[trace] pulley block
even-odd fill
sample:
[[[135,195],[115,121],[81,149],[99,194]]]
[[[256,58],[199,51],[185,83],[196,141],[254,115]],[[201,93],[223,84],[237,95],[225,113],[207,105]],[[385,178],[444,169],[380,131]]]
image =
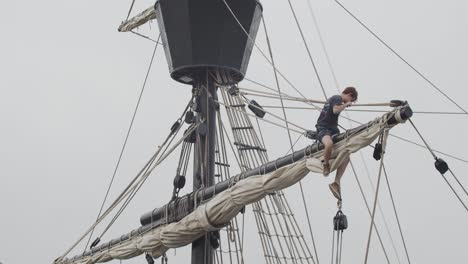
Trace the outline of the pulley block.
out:
[[[174,188],[182,189],[185,185],[186,181],[186,177],[183,175],[176,175],[173,182]]]
[[[251,100],[248,106],[248,107],[257,117],[262,118],[264,117],[266,113],[263,109],[255,100]]]
[[[376,143],[375,146],[373,154],[373,158],[378,161],[379,160],[381,159],[383,148],[382,149],[382,144],[380,143]]]
[[[449,168],[447,163],[442,159],[440,158],[436,158],[435,165],[436,169],[442,174],[446,173],[447,172]]]
[[[338,210],[337,214],[333,217],[334,230],[339,231],[340,231],[344,230],[348,228],[348,223],[346,215],[345,216],[341,210]]]

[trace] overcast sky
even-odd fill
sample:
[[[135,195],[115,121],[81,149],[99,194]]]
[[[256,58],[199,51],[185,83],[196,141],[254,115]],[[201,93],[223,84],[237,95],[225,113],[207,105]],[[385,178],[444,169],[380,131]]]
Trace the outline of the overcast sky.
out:
[[[125,18],[131,1],[1,1],[0,7],[3,24],[0,54],[0,119],[2,126],[0,144],[0,262],[7,264],[50,263],[76,241],[95,219],[117,160],[148,66],[154,43],[130,33],[119,33],[116,28]],[[405,58],[467,110],[468,29],[468,4],[462,0],[424,1],[342,0],[344,4]],[[433,166],[433,159],[427,150],[393,138],[389,138],[386,163],[407,245],[413,263],[464,263],[468,258],[468,215]],[[359,89],[361,103],[385,102],[392,99],[407,99],[415,111],[460,111],[361,27],[333,1],[311,1],[340,88],[352,84]],[[138,171],[163,140],[190,97],[191,88],[170,79],[163,49],[159,49],[110,198],[114,198]],[[309,98],[324,99],[286,0],[264,1],[264,14],[273,47],[277,67]],[[103,240],[107,241],[139,226],[139,215],[165,203],[170,197],[178,156],[176,152],[168,162],[158,168]],[[349,169],[343,179],[344,211],[348,216],[350,227],[344,234],[343,263],[363,263],[370,220],[352,173]],[[468,115],[437,115],[415,114],[413,119],[432,147],[466,160]],[[321,262],[329,261],[331,252],[331,220],[337,209],[327,186],[331,178],[311,174],[303,181]],[[306,0],[293,1],[328,95],[336,94],[337,89],[319,41]],[[372,158],[372,150],[367,148],[352,157],[369,200],[372,194],[366,168],[372,181],[376,182],[378,165]],[[289,141],[284,130],[262,123],[270,159],[283,155],[289,148]],[[275,82],[270,65],[254,50],[247,74],[249,78],[274,87]],[[381,204],[402,263],[404,255],[387,190],[383,187]],[[246,247],[247,263],[257,263],[261,258],[252,212],[248,208],[247,219],[251,236]],[[288,110],[288,119],[302,127],[313,128],[318,113],[308,110]],[[298,186],[285,190],[310,243]],[[442,155],[464,185],[468,187],[467,164]],[[422,143],[408,123],[391,130],[393,134]],[[189,247],[168,253],[170,263],[188,263]],[[385,263],[374,235],[369,263]],[[157,39],[157,23],[141,27],[138,31]],[[365,122],[380,114],[349,112],[353,119]],[[264,32],[262,28],[257,35],[257,43],[262,50],[267,51]],[[154,2],[140,0],[135,3],[134,13],[150,6]],[[393,264],[398,262],[387,236],[383,236]],[[285,93],[298,95],[283,79],[280,84]],[[240,86],[253,89],[262,88],[243,81]],[[143,256],[122,263],[144,263]],[[277,102],[258,99],[261,104],[270,105]],[[311,142],[303,138],[297,146],[305,146]],[[377,225],[383,225],[382,216],[377,216]],[[82,251],[84,244],[70,255]],[[190,179],[186,191],[192,189]],[[281,110],[270,110],[281,115]]]

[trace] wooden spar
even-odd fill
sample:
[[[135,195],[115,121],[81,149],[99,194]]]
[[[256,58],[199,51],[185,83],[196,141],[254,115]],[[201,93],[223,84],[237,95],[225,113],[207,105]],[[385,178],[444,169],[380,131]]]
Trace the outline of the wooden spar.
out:
[[[157,18],[156,11],[154,6],[151,6],[137,15],[127,20],[122,22],[118,29],[119,32],[127,32],[132,30],[148,22]]]

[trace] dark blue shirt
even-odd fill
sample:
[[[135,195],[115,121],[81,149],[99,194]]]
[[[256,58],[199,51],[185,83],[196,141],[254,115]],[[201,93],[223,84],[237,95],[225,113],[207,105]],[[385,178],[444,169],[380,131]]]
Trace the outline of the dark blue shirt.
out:
[[[338,125],[338,118],[340,113],[335,114],[333,111],[334,106],[343,104],[343,101],[340,95],[334,95],[328,99],[326,104],[324,106],[317,121],[317,126],[322,127],[324,127],[332,129],[337,129]]]

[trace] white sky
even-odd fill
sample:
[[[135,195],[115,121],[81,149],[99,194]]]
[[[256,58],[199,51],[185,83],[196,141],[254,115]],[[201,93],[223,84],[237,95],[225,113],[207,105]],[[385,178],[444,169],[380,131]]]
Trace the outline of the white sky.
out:
[[[125,16],[131,1],[47,1],[3,1],[0,6],[3,27],[0,54],[1,87],[0,118],[2,129],[0,140],[0,263],[15,264],[29,262],[50,263],[70,246],[95,219],[120,151],[145,74],[154,44],[130,33],[118,33],[116,29]],[[468,36],[468,4],[460,0],[434,1],[342,0],[344,4],[402,55],[463,107],[468,110],[466,84],[468,80]],[[410,255],[413,263],[460,263],[467,259],[468,229],[466,225],[468,216],[433,166],[433,161],[428,151],[390,137],[386,163]],[[407,99],[415,111],[459,111],[391,53],[332,1],[311,1],[340,86],[355,85],[359,90],[361,103],[385,102],[391,99]],[[110,197],[114,198],[137,172],[162,141],[190,97],[190,87],[173,82],[169,77],[163,49],[159,49],[149,82],[146,88],[128,145]],[[323,99],[286,0],[263,2],[264,12],[273,46],[277,67],[309,98]],[[158,169],[116,224],[102,240],[106,241],[137,227],[142,213],[164,204],[170,197],[178,153],[171,160]],[[431,115],[415,114],[413,120],[434,148],[466,159],[468,119],[466,115]],[[350,169],[343,178],[344,211],[348,216],[350,227],[345,233],[343,259],[346,264],[363,262],[368,229],[370,221]],[[311,173],[304,181],[305,189],[321,262],[328,262],[330,254],[332,218],[335,212],[334,202],[326,184],[331,180]],[[293,1],[328,94],[336,93],[336,88],[321,48],[305,0]],[[271,159],[282,155],[290,148],[286,132],[265,124],[264,134]],[[274,80],[271,68],[255,50],[247,74],[250,78],[274,87]],[[402,262],[404,255],[386,189],[382,190],[381,202]],[[297,185],[286,191],[306,237],[310,241]],[[304,127],[313,128],[318,113],[306,110],[289,110],[288,119]],[[446,159],[463,184],[468,187],[466,163],[441,156]],[[355,154],[354,159],[368,198],[372,193],[360,154]],[[255,235],[251,235],[252,244],[247,244],[247,263],[256,263],[261,259]],[[363,149],[362,154],[369,168],[371,178],[376,181],[378,163],[371,158],[371,149]],[[409,123],[393,129],[394,134],[420,142]],[[170,263],[187,263],[189,250],[185,248],[169,253]],[[374,235],[370,263],[383,263],[384,259]],[[365,122],[379,114],[350,112],[352,118]],[[157,24],[140,28],[142,33],[157,37]],[[266,51],[264,32],[260,30],[256,40],[260,48]],[[134,8],[137,12],[151,5],[152,1],[139,0]],[[393,262],[398,262],[385,234],[385,242]],[[287,94],[298,95],[282,81],[281,86]],[[143,263],[143,256],[123,263]],[[242,87],[261,89],[251,83],[243,82]],[[303,147],[310,142],[302,138],[299,144]],[[269,100],[257,99],[262,104],[272,104]],[[250,234],[256,233],[252,222]],[[192,189],[190,180],[185,191]],[[376,224],[383,224],[379,216]]]

